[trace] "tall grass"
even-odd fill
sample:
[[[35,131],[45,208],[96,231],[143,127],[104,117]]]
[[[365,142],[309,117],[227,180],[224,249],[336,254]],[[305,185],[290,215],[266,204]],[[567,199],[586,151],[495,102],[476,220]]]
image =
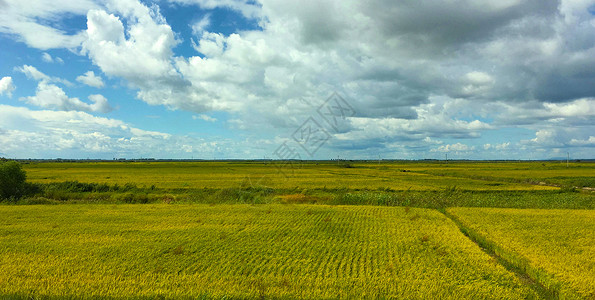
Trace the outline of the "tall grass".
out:
[[[454,186],[435,191],[396,191],[388,188],[384,189],[370,190],[339,188],[301,189],[302,188],[280,189],[258,186],[215,189],[204,188],[171,190],[152,187],[139,187],[133,184],[115,185],[95,183],[63,182],[61,183],[35,184],[37,193],[15,202],[19,204],[88,203],[201,203],[214,204],[218,203],[239,204],[297,203],[343,205],[407,206],[429,208],[462,207],[540,208],[560,208],[595,209],[595,193],[583,192],[573,188],[544,191],[484,191],[464,190]]]

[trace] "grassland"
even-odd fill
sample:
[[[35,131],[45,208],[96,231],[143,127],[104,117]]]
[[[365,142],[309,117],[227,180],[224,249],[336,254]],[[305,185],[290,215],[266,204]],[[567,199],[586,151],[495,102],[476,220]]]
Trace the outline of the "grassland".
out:
[[[523,269],[547,288],[553,291],[562,299],[595,299],[595,210],[554,210],[474,208],[452,208],[447,211],[456,217],[471,236],[479,240],[481,244],[491,249],[506,260]]]
[[[45,183],[67,181],[91,182],[123,185],[129,183],[166,189],[234,188],[241,184],[253,184],[276,189],[292,189],[299,188],[314,189],[327,188],[331,189],[370,190],[389,188],[396,190],[411,190],[416,191],[439,190],[456,186],[461,189],[478,191],[511,190],[519,191],[530,190],[554,190],[554,187],[534,185],[530,183],[543,181],[545,176],[549,178],[572,175],[586,181],[592,180],[595,173],[595,163],[574,163],[568,169],[563,165],[550,163],[544,167],[541,163],[486,163],[452,162],[448,164],[440,163],[395,162],[377,163],[354,162],[348,165],[329,162],[308,162],[283,165],[273,162],[255,162],[112,162],[84,163],[32,163],[25,166],[29,179],[34,182]],[[490,173],[493,177],[485,176]]]
[[[281,205],[252,206],[248,205],[87,205],[60,206],[0,206],[0,287],[0,295],[27,297],[65,297],[90,298],[95,297],[198,298],[301,298],[305,299],[366,298],[520,299],[535,296],[534,292],[460,233],[455,224],[436,210],[353,206]]]
[[[480,180],[510,182],[526,183],[564,187],[586,187],[595,188],[595,174],[594,163],[590,162],[584,163],[577,162],[569,163],[558,161],[548,161],[546,162],[484,162],[451,164],[448,168],[421,168],[415,170],[437,176],[447,176]]]
[[[350,163],[310,162],[285,166],[280,169],[277,162],[254,162],[232,161],[228,162],[111,162],[89,163],[33,163],[25,165],[29,180],[41,186],[39,193],[23,202],[30,203],[47,203],[67,201],[78,201],[100,203],[136,203],[159,202],[208,203],[292,203],[345,204],[403,206],[437,208],[462,206],[528,208],[595,208],[594,194],[573,186],[552,186],[541,184],[545,175],[549,178],[569,176],[590,186],[595,174],[595,163],[572,163],[568,169],[565,164],[533,162],[528,163],[438,162],[354,162]],[[92,187],[78,184],[73,181],[98,185]],[[563,178],[558,182],[569,182]]]

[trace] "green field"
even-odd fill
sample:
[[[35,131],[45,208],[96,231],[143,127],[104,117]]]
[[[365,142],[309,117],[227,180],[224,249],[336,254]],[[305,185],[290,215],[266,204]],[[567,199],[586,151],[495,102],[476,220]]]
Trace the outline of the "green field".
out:
[[[567,208],[595,209],[592,192],[581,192],[583,185],[592,186],[595,178],[595,163],[589,162],[566,164],[551,162],[496,163],[480,162],[342,162],[307,162],[279,167],[280,162],[248,162],[244,161],[206,162],[167,162],[31,163],[24,165],[29,181],[40,186],[41,192],[22,201],[26,203],[62,203],[66,201],[77,201],[97,203],[172,203],[244,203],[255,204],[278,203],[341,204],[404,206],[435,208],[459,206],[525,208]],[[560,177],[557,182],[559,186],[545,185],[543,180]],[[582,185],[564,185],[568,178]]]
[[[244,161],[206,162],[32,162],[24,164],[30,189],[25,198],[0,200],[0,299],[313,299],[397,299],[591,299],[595,298],[595,213],[595,163],[525,162],[310,162],[280,169],[272,162],[250,162]]]
[[[562,184],[573,178],[577,181],[583,182],[582,186],[595,187],[595,163],[572,163],[568,169],[565,163],[498,163],[452,162],[447,164],[438,162],[429,163],[417,162],[357,162],[340,164],[329,162],[314,162],[286,164],[271,162],[253,162],[120,162],[80,163],[34,163],[24,166],[31,181],[43,183],[65,181],[95,182],[121,185],[129,183],[168,189],[225,188],[233,188],[247,182],[276,189],[306,188],[310,189],[325,188],[366,189],[391,188],[395,190],[438,190],[455,186],[467,190],[485,191],[502,190],[554,190],[554,187],[529,184],[533,182],[547,182]]]

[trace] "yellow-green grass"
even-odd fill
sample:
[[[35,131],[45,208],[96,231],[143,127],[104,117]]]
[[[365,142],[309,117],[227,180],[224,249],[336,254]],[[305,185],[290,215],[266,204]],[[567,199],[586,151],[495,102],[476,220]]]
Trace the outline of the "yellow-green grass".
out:
[[[562,299],[584,298],[595,299],[595,210],[549,210],[527,209],[463,208],[448,208],[448,213],[454,215],[470,233],[481,240],[498,254],[518,267],[523,269],[547,288],[558,293]]]
[[[556,161],[554,162],[459,162],[447,164],[436,164],[432,166],[421,165],[412,167],[412,171],[422,172],[429,174],[474,179],[509,182],[531,182],[537,184],[543,184],[563,186],[595,187],[595,162],[575,162],[569,163]]]
[[[451,299],[523,299],[536,297],[534,292],[462,234],[453,222],[435,210],[393,207],[300,205],[94,205],[86,204],[58,206],[0,206],[0,296],[11,298],[27,297],[124,298],[135,297],[158,298],[301,298],[305,299],[368,298]]]
[[[512,191],[537,190],[553,190],[558,188],[516,182],[498,181],[489,181],[469,178],[464,174],[456,174],[452,176],[433,175],[429,172],[437,172],[448,167],[435,163],[353,163],[352,169],[331,163],[307,163],[281,166],[275,162],[189,162],[101,162],[99,163],[32,163],[24,166],[30,181],[41,183],[71,181],[119,184],[133,183],[142,186],[155,186],[159,188],[170,189],[209,188],[235,188],[243,184],[249,184],[279,189],[307,188],[312,189],[326,188],[333,189],[339,188],[375,190],[381,188],[389,188],[395,190],[412,190],[416,191],[441,190],[456,186],[457,188],[465,190],[490,191],[508,190]],[[467,164],[461,163],[462,169]],[[412,172],[402,172],[409,169]]]

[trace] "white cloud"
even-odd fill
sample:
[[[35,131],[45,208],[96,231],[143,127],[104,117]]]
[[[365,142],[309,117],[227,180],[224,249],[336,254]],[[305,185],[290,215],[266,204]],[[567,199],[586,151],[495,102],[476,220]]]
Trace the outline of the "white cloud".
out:
[[[52,56],[45,52],[42,55],[43,62],[44,61],[49,63],[53,62]]]
[[[8,97],[12,97],[12,93],[16,88],[13,83],[12,77],[8,76],[7,76],[0,79],[0,95],[6,94]]]
[[[191,117],[195,120],[203,120],[209,122],[216,122],[217,120],[216,118],[203,114],[199,114],[201,115],[194,115]]]
[[[101,77],[100,76],[96,76],[94,72],[92,71],[88,71],[83,75],[81,75],[76,78],[77,81],[92,87],[100,88],[104,87],[104,83]]]
[[[553,103],[547,102],[541,103],[532,101],[522,104],[492,103],[481,108],[476,107],[477,110],[483,110],[485,114],[489,113],[496,117],[495,123],[499,125],[516,125],[531,126],[542,123],[545,124],[555,124],[558,126],[574,126],[580,124],[588,124],[592,123],[590,120],[595,117],[595,98],[582,98],[564,103]]]
[[[126,157],[130,158],[147,157],[174,158],[207,157],[229,158],[246,157],[246,150],[251,143],[241,146],[225,139],[219,139],[215,141],[209,141],[198,137],[180,136],[154,131],[148,131],[134,127],[120,120],[94,116],[85,112],[67,111],[33,110],[22,107],[17,107],[0,104],[0,148],[5,156],[22,158],[35,157],[47,157],[51,158],[60,157],[85,158],[89,157],[109,159],[113,157]]]
[[[195,36],[201,37],[202,35],[210,25],[211,24],[210,19],[210,14],[206,14],[205,16],[198,21],[191,25],[191,27],[192,31]]]
[[[57,63],[63,64],[65,62],[59,57],[55,57],[55,58],[51,56],[51,55],[46,52],[42,53],[42,59],[43,61],[48,63],[52,63],[56,62]]]
[[[536,137],[525,143],[535,144],[540,146],[557,147],[563,146],[563,138],[558,130],[548,129],[542,129],[536,132]]]
[[[543,103],[549,117],[570,117],[568,118],[577,117],[591,117],[595,116],[595,98],[591,98],[587,99],[580,99],[567,103]]]
[[[255,18],[261,15],[261,11],[257,2],[253,4],[249,1],[239,0],[168,0],[168,2],[180,4],[185,5],[197,5],[204,9],[225,8],[235,10],[241,13],[248,18]]]
[[[473,151],[475,150],[475,146],[469,146],[465,144],[457,143],[455,144],[449,144],[440,146],[437,148],[429,150],[432,152],[466,152]]]
[[[41,81],[38,85],[35,96],[26,97],[21,99],[29,104],[48,109],[71,111],[81,111],[106,113],[112,111],[113,109],[109,104],[106,98],[101,95],[90,95],[89,99],[94,103],[90,104],[83,102],[77,98],[69,98],[61,88],[55,85],[47,83],[46,81]]]
[[[0,12],[0,32],[13,35],[20,41],[24,42],[30,47],[44,50],[55,48],[68,48],[72,49],[78,47],[85,38],[83,32],[81,32],[70,35],[59,29],[46,25],[66,15],[84,15],[88,10],[97,6],[94,1],[88,0],[73,1],[65,0],[58,0],[49,2],[41,0],[22,1],[16,0],[6,0]]]
[[[314,0],[297,2],[273,0],[250,2],[235,0],[169,0],[175,7],[195,5],[203,9],[228,8],[259,24],[259,30],[241,30],[228,35],[213,31],[208,14],[191,26],[194,32],[193,46],[201,54],[193,57],[178,57],[173,50],[181,41],[154,4],[150,6],[134,0],[108,0],[99,5],[86,1],[75,3],[59,0],[57,9],[42,1],[32,1],[30,7],[13,0],[0,20],[0,29],[35,47],[52,47],[58,42],[68,47],[80,44],[82,52],[107,76],[124,79],[145,103],[204,114],[213,111],[227,111],[237,128],[261,134],[265,132],[275,134],[299,126],[332,92],[337,91],[350,100],[357,113],[336,135],[335,145],[353,145],[387,147],[412,142],[427,152],[433,144],[426,140],[482,138],[482,131],[511,128],[533,131],[537,136],[518,142],[527,147],[561,147],[590,139],[585,133],[593,128],[595,89],[595,17],[588,11],[591,1],[505,1],[485,3],[472,0],[460,0],[437,3],[427,0],[409,2],[385,0],[359,1]],[[66,14],[87,15],[86,32],[68,35],[46,25]],[[39,32],[55,40],[49,41],[30,30],[18,29],[32,22],[42,27]],[[478,140],[478,150],[492,150],[499,145]],[[29,76],[50,82],[60,82],[29,69]]]
[[[569,144],[573,146],[591,146],[591,147],[595,146],[595,136],[589,136],[588,139],[574,139],[574,138],[570,140]]]
[[[519,144],[529,148],[544,151],[554,150],[559,152],[562,149],[574,148],[573,152],[580,151],[575,149],[580,147],[586,153],[585,157],[592,157],[592,149],[588,149],[595,146],[594,141],[593,133],[595,130],[595,124],[589,124],[591,125],[576,127],[571,127],[551,126],[537,130],[535,134],[535,138],[526,140],[521,140]]]
[[[320,1],[295,4],[275,1],[262,1],[259,15],[262,31],[245,31],[227,36],[208,30],[208,16],[194,24],[194,34],[200,37],[193,45],[204,57],[174,57],[170,50],[177,44],[169,38],[172,28],[161,27],[161,34],[147,35],[153,42],[165,40],[163,51],[151,53],[156,65],[140,74],[127,72],[109,66],[116,65],[110,59],[93,61],[103,70],[127,79],[138,91],[138,97],[148,103],[201,113],[211,110],[221,110],[233,113],[234,128],[261,131],[272,126],[277,129],[298,126],[328,95],[337,90],[350,99],[359,117],[348,120],[348,127],[337,134],[335,144],[388,145],[408,140],[430,147],[425,138],[440,139],[481,138],[481,131],[497,129],[516,112],[526,112],[528,118],[542,112],[542,119],[530,120],[532,124],[570,110],[569,105],[582,106],[574,111],[586,114],[591,100],[573,100],[571,104],[547,102],[539,112],[518,108],[530,102],[539,103],[543,101],[529,97],[541,89],[540,84],[529,86],[533,91],[521,91],[519,83],[526,82],[525,72],[518,68],[528,59],[521,53],[507,55],[504,64],[498,63],[489,50],[500,43],[515,40],[520,33],[541,26],[546,32],[548,25],[541,20],[556,19],[557,7],[536,2],[509,2],[503,6],[484,6],[468,0],[466,5],[443,3],[439,5],[384,3],[377,1],[344,6],[332,1]],[[118,51],[133,51],[137,45],[135,39],[126,37],[133,29],[150,28],[158,23],[146,7],[135,10],[135,17],[146,21],[131,21],[126,28],[116,16],[128,17],[122,11],[112,10],[110,15],[100,12],[89,15],[89,36],[98,36],[95,44],[128,44],[128,48],[117,47]],[[517,47],[525,54],[532,46],[547,45],[553,36],[544,35]],[[551,50],[542,50],[529,67],[539,68],[551,59]],[[125,70],[141,70],[147,66],[131,59]],[[182,4],[215,5],[202,1],[175,1]],[[333,16],[321,19],[316,13],[333,10]],[[474,26],[457,27],[457,19],[463,19]],[[100,19],[113,25],[100,27],[92,25]],[[115,33],[103,34],[104,28],[116,28]],[[300,98],[312,103],[312,107],[304,106]],[[505,147],[490,144],[489,149]],[[434,17],[439,27],[429,21]],[[394,14],[404,17],[395,21]],[[556,39],[565,39],[564,35],[557,35]],[[420,18],[407,15],[412,12]],[[478,116],[494,122],[480,120]],[[576,23],[565,26],[571,29]]]
[[[99,112],[106,113],[112,111],[113,109],[109,104],[107,99],[103,96],[99,94],[88,95],[89,100],[90,100],[94,103],[92,104],[83,106],[83,110],[87,109],[87,111],[95,112]]]
[[[102,10],[90,10],[87,15],[87,32],[88,38],[83,44],[83,50],[102,71],[108,75],[122,77],[139,86],[146,84],[151,85],[145,80],[155,78],[173,79],[177,78],[177,73],[170,63],[172,55],[172,47],[178,43],[169,25],[161,23],[161,18],[158,11],[152,10],[138,3],[132,8],[126,8],[129,15],[128,23],[129,27],[126,33],[128,37],[126,39],[122,21],[117,17]]]
[[[526,57],[506,57],[512,63],[498,64],[487,49],[518,36],[531,28],[551,26],[537,18],[557,18],[557,7],[539,2],[508,2],[503,6],[487,6],[468,1],[435,5],[388,3],[378,1],[343,6],[333,1],[294,3],[266,1],[252,7],[260,12],[252,15],[260,21],[263,31],[245,31],[227,36],[207,31],[208,15],[194,24],[195,32],[201,34],[194,47],[207,57],[173,57],[171,49],[177,45],[170,27],[163,23],[163,17],[154,9],[138,4],[110,5],[110,13],[95,10],[88,14],[88,37],[84,47],[95,64],[108,74],[123,77],[139,89],[138,97],[149,103],[201,112],[208,110],[224,110],[241,113],[240,118],[253,118],[271,122],[293,119],[279,115],[279,111],[296,112],[286,104],[301,98],[324,99],[336,89],[356,100],[360,112],[371,117],[415,117],[412,107],[425,103],[432,94],[449,98],[470,97],[483,101],[497,98],[507,101],[518,101],[519,95],[515,90],[522,77],[511,82],[510,78],[523,73],[516,69]],[[180,0],[172,2],[209,8],[225,6],[242,12],[245,5],[239,1],[220,2]],[[550,40],[550,36],[545,37],[524,43],[534,45]],[[316,17],[328,7],[334,14],[325,18]],[[460,27],[459,18],[474,26]],[[539,67],[549,58],[546,54],[535,66]],[[128,20],[126,29],[118,16]],[[147,59],[128,59],[145,55]],[[160,45],[156,49],[144,45]],[[527,27],[513,27],[517,23]],[[140,38],[136,32],[146,33]],[[403,16],[396,21],[394,15]],[[435,49],[444,49],[438,54]],[[574,23],[565,26],[578,26]]]
[[[47,75],[40,71],[36,68],[32,66],[28,65],[24,65],[21,67],[17,67],[16,70],[20,72],[21,72],[27,76],[27,78],[32,79],[39,81],[51,81],[51,77]]]
[[[484,144],[483,146],[484,150],[495,150],[500,151],[509,149],[510,145],[510,142],[504,142],[506,143],[494,144]]]
[[[38,70],[38,69],[32,66],[28,65],[24,65],[20,67],[16,67],[15,70],[21,72],[27,76],[27,78],[39,81],[52,82],[58,82],[64,84],[68,86],[72,86],[73,85],[70,81],[57,77],[51,77]]]

